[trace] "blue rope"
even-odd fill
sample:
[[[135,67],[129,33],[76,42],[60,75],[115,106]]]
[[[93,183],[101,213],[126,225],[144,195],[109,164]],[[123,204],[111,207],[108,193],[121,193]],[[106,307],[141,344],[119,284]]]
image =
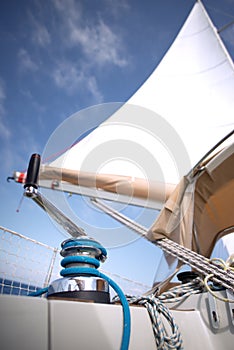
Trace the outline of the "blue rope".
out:
[[[48,288],[50,287],[47,287],[40,289],[34,292],[32,292],[29,294],[28,295],[28,296],[32,296],[34,297],[43,295],[43,294],[48,292]]]
[[[84,264],[85,263],[90,264],[96,267],[97,269],[100,265],[100,263],[98,259],[92,257],[84,256],[68,256],[64,258],[63,258],[61,262],[61,266],[64,267],[65,267],[69,264],[74,263],[80,263]]]
[[[99,260],[94,257],[81,256],[73,255],[69,255],[62,260],[61,264],[64,268],[60,273],[61,276],[66,277],[74,275],[81,275],[96,276],[106,280],[110,286],[114,289],[118,296],[121,302],[123,310],[123,331],[121,345],[121,350],[127,350],[129,346],[131,326],[130,311],[128,302],[123,292],[119,286],[109,277],[97,270],[100,264]],[[70,240],[66,241],[62,244],[62,248],[65,249],[82,246],[97,248],[101,251],[102,257],[106,258],[107,252],[105,248],[97,242],[92,240],[80,238],[76,240]],[[78,266],[74,267],[68,267],[66,266],[72,263],[87,263],[95,267],[82,267]]]
[[[69,240],[62,243],[62,249],[65,249],[71,247],[77,246],[77,247],[81,246],[85,246],[92,247],[99,249],[104,257],[108,256],[107,255],[107,250],[99,243],[95,241],[88,239],[82,239],[80,238],[76,240],[74,239],[69,239]]]
[[[79,267],[69,267],[64,269],[60,272],[61,276],[82,275],[96,276],[105,279],[118,295],[122,305],[123,311],[123,330],[121,346],[120,350],[128,350],[130,338],[131,326],[130,312],[129,305],[125,296],[123,292],[119,286],[109,277],[97,270],[93,268]]]

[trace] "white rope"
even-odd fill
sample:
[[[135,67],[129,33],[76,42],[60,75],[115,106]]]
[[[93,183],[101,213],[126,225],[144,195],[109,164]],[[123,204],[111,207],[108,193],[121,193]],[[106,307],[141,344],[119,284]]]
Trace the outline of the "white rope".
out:
[[[173,303],[180,302],[193,294],[197,294],[201,293],[204,289],[204,283],[200,277],[197,277],[190,282],[174,287],[158,296],[158,298],[161,302],[168,303]]]
[[[157,349],[166,350],[171,349],[182,350],[183,346],[182,337],[174,318],[168,308],[157,298],[153,295],[149,296],[135,297],[127,297],[129,304],[134,304],[143,305],[147,310],[149,314],[152,324],[152,328],[154,333],[156,345],[157,345]],[[163,323],[163,318],[167,320],[171,328],[171,333],[169,336],[167,333],[164,322]]]

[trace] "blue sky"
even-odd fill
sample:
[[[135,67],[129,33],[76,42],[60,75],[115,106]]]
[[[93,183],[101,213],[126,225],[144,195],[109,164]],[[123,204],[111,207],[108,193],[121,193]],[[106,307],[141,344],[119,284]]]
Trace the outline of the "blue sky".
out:
[[[19,232],[53,246],[58,246],[64,237],[44,212],[33,203],[25,198],[18,214],[16,210],[22,196],[22,187],[13,183],[8,184],[5,179],[15,170],[25,170],[31,153],[42,153],[48,139],[53,132],[63,121],[74,113],[84,108],[101,103],[126,101],[151,73],[166,52],[192,7],[194,0],[148,0],[144,1],[85,0],[81,1],[57,0],[41,1],[43,0],[23,1],[1,1],[0,22],[0,43],[1,47],[0,66],[0,129],[1,163],[0,188],[1,202],[0,225]],[[160,252],[151,244],[145,241],[132,239],[130,244],[109,250],[109,258],[103,268],[136,280],[151,284]],[[234,19],[234,0],[204,0],[204,5],[218,29]],[[223,39],[232,57],[234,57],[234,25],[221,33]],[[141,258],[142,267],[136,268]],[[107,222],[102,218],[101,225]]]

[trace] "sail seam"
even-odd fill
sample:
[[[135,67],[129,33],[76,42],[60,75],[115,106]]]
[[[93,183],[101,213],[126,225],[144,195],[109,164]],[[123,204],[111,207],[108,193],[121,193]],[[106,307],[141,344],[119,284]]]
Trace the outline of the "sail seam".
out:
[[[202,30],[194,32],[194,33],[187,35],[182,35],[179,37],[184,38],[188,38],[198,35],[203,32],[205,32],[205,31],[210,29],[210,27],[208,24],[207,26],[202,29]]]
[[[216,28],[210,18],[202,2],[202,1],[199,0],[198,2],[200,5],[208,21],[208,22],[214,33],[223,52],[227,58],[233,70],[234,70],[234,65],[233,61],[228,52]]]

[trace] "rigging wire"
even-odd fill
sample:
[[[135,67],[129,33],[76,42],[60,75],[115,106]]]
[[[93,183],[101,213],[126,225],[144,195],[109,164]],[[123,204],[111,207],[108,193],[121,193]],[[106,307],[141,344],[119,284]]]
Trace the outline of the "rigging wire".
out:
[[[152,242],[154,244],[160,247],[160,248],[184,263],[189,265],[197,271],[203,275],[209,275],[213,282],[221,284],[224,287],[230,289],[234,292],[234,269],[229,266],[225,269],[223,265],[217,264],[213,261],[185,247],[181,246],[177,243],[173,241],[166,238],[162,238],[162,239]],[[148,230],[144,227],[133,221],[127,217],[121,214],[109,206],[96,199],[92,199],[93,204],[104,211],[104,212],[139,234],[144,236],[147,239],[146,235]]]
[[[232,21],[228,23],[216,31],[220,34],[223,30],[224,31],[225,30],[234,24],[234,20],[232,20]]]

